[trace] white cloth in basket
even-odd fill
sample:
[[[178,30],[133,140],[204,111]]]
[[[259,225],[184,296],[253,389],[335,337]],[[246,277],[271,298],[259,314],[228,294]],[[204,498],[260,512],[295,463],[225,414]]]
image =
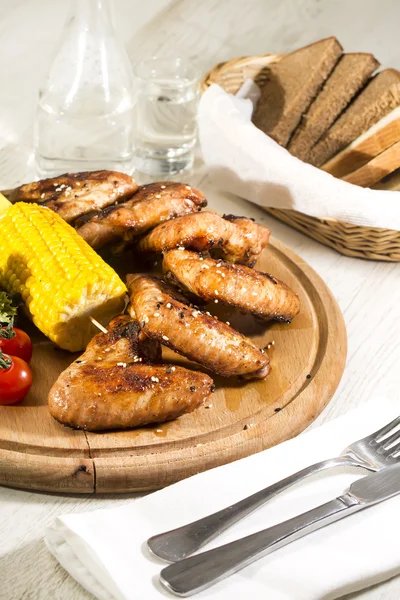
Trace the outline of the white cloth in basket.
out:
[[[240,196],[262,207],[273,207],[283,209],[293,209],[311,216],[336,219],[358,225],[400,230],[400,192],[367,189],[340,180],[325,172],[294,157],[285,149],[253,125],[251,121],[253,102],[257,97],[255,85],[246,82],[236,97],[227,93],[215,83],[203,94],[200,103],[198,120],[200,141],[203,157],[214,183],[220,188]]]

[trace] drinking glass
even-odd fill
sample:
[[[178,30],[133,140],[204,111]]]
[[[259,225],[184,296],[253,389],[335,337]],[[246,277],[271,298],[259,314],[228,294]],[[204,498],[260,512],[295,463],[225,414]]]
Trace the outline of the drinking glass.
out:
[[[196,119],[199,96],[199,82],[196,70],[188,62],[181,58],[153,58],[137,64],[136,71],[137,95],[135,109],[135,167],[138,171],[155,175],[170,175],[189,169],[193,164],[197,132]]]

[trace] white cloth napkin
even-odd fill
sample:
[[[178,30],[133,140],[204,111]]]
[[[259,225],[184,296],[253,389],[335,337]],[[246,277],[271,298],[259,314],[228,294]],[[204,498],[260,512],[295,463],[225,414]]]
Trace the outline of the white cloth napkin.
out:
[[[251,117],[254,102],[258,97],[253,86],[246,83],[236,97],[225,92],[220,86],[213,84],[203,95],[200,102],[198,118],[199,136],[203,157],[214,183],[225,190],[245,198],[262,207],[271,207],[296,210],[309,215],[324,218],[335,218],[353,224],[400,230],[400,192],[366,189],[340,180],[325,172],[294,157],[286,150],[252,124]]]
[[[350,443],[374,431],[393,419],[400,411],[398,404],[377,398],[361,408],[298,437],[258,454],[195,476],[135,501],[128,500],[123,507],[58,517],[46,535],[46,542],[50,550],[67,571],[100,600],[156,600],[162,596],[171,597],[158,583],[158,574],[165,564],[148,553],[144,542],[152,535],[180,526],[218,510],[314,462],[337,455]],[[199,595],[199,599],[220,600],[312,600],[331,599],[384,580],[400,572],[400,552],[399,533],[400,495],[311,534],[264,558]],[[366,474],[360,469],[346,472],[340,467],[307,480],[280,495],[215,540],[209,548],[272,525],[312,508],[343,493],[352,481]]]

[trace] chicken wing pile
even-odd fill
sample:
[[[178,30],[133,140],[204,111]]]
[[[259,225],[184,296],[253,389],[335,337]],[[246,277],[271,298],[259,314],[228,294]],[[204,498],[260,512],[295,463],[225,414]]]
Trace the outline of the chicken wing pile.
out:
[[[78,232],[93,248],[98,249],[108,244],[120,242],[120,248],[133,241],[140,235],[163,222],[176,217],[198,211],[206,205],[206,200],[201,192],[184,184],[171,182],[159,182],[140,187],[130,200],[110,206],[102,210],[88,213],[77,220],[75,226]]]
[[[267,354],[249,339],[211,314],[214,303],[236,308],[264,321],[273,320],[289,323],[299,313],[299,297],[283,282],[254,268],[258,257],[269,241],[269,230],[248,218],[200,211],[208,204],[204,195],[190,185],[164,181],[138,187],[133,179],[121,173],[100,171],[91,173],[71,174],[22,186],[14,191],[10,200],[40,203],[57,212],[95,249],[109,246],[120,251],[128,245],[143,265],[150,256],[162,255],[163,272],[157,276],[147,273],[137,273],[126,276],[130,299],[128,314],[111,320],[107,333],[98,334],[89,344],[85,353],[62,373],[49,394],[50,413],[63,424],[93,430],[133,427],[174,418],[199,406],[213,390],[213,381],[208,375],[180,367],[162,364],[161,345],[166,346],[217,375],[259,379],[268,376],[270,366]],[[205,303],[211,303],[208,311],[203,309]]]

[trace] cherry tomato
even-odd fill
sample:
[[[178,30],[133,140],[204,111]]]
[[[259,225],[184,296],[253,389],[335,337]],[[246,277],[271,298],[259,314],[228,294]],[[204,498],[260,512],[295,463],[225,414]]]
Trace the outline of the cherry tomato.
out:
[[[16,404],[21,401],[27,395],[32,383],[32,373],[28,364],[19,357],[13,356],[8,356],[1,353],[0,356],[0,405],[9,405]]]
[[[1,337],[1,331],[0,334],[0,350],[7,354],[12,356],[16,356],[21,358],[25,361],[29,363],[31,359],[32,355],[32,343],[29,337],[25,332],[20,329],[14,327],[12,330],[15,334],[14,336],[9,338],[5,337]],[[6,328],[3,328],[3,332],[7,332]]]

